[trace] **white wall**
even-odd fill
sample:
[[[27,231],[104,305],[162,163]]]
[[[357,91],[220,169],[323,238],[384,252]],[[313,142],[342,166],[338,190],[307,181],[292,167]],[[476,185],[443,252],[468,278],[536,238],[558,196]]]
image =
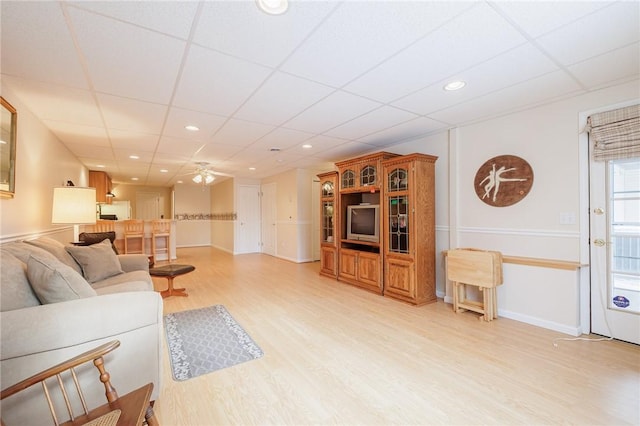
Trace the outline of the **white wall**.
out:
[[[211,198],[209,185],[203,188],[199,185],[183,184],[179,184],[174,187],[175,194],[174,197],[176,215],[187,214],[207,214],[211,212]],[[191,220],[178,220],[176,223],[176,247],[211,246],[211,220],[207,219],[193,219]]]
[[[72,180],[76,186],[88,186],[88,171],[78,160],[21,102],[10,90],[2,85],[2,96],[17,109],[16,180],[15,197],[11,199],[0,199],[0,242],[16,238],[27,237],[36,233],[44,233],[62,231],[61,240],[71,241],[73,237],[72,227],[51,225],[51,212],[54,187],[61,186],[68,180]]]
[[[438,251],[451,247],[473,247],[500,251],[506,255],[584,262],[580,255],[582,246],[581,231],[588,224],[580,223],[582,186],[580,156],[578,119],[581,112],[638,98],[640,86],[636,81],[520,112],[455,129],[448,133],[419,139],[393,147],[390,151],[403,154],[415,151],[439,156],[436,166],[436,222]],[[498,310],[500,315],[574,335],[581,334],[589,325],[580,322],[589,303],[583,299],[589,284],[581,281],[581,272],[517,265],[504,265],[504,285],[498,289]],[[516,155],[527,160],[534,170],[534,182],[530,193],[520,203],[507,207],[490,207],[477,198],[473,185],[476,170],[489,158],[507,154]],[[450,292],[445,281],[442,258],[438,255],[438,294],[450,301]],[[577,219],[575,224],[560,224],[561,213],[573,213]]]

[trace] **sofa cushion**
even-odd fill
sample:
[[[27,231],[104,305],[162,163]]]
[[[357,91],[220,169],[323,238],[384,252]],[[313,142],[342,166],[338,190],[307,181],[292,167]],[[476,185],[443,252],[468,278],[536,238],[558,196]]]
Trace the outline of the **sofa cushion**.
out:
[[[81,265],[83,275],[89,283],[94,283],[109,277],[123,273],[119,260],[111,247],[111,243],[108,238],[100,243],[88,246],[67,246],[66,249],[77,262]]]
[[[91,284],[98,294],[104,294],[114,292],[108,289],[112,287],[120,289],[120,291],[153,291],[154,289],[153,282],[148,272],[139,270],[112,276],[101,281]],[[130,288],[124,288],[123,286],[130,286]]]
[[[0,310],[2,312],[40,305],[38,298],[31,287],[27,278],[26,269],[26,264],[8,252],[3,250],[0,254],[0,281],[1,285],[0,292]]]
[[[114,243],[116,238],[116,233],[113,231],[106,232],[92,232],[94,233],[83,232],[79,234],[79,240],[83,242],[87,245],[91,245],[102,242],[105,239],[109,239],[111,243],[113,249],[116,255],[119,253]]]
[[[94,296],[97,294],[95,291],[84,278],[70,267],[56,259],[53,260],[44,258],[36,254],[30,256],[27,265],[27,276],[33,289],[41,303],[46,304]]]
[[[82,273],[81,267],[65,249],[65,245],[58,241],[47,237],[40,237],[36,239],[24,241],[27,243],[43,249],[54,255],[59,260],[79,273]]]

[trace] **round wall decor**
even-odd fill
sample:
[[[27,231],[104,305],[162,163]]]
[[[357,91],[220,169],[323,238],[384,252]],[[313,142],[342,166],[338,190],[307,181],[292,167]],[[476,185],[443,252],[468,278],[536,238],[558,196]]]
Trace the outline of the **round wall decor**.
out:
[[[501,155],[487,160],[478,170],[475,176],[474,183],[475,191],[480,200],[491,206],[501,207],[513,205],[523,199],[530,191],[533,184],[534,175],[531,167],[528,162],[519,157],[511,155]]]

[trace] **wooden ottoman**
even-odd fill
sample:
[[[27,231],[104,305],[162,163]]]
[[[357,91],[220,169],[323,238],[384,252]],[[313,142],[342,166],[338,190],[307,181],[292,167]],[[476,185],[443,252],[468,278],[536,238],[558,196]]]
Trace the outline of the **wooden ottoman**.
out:
[[[168,279],[168,288],[160,292],[162,299],[171,296],[180,296],[187,297],[188,295],[185,288],[173,288],[173,281],[175,277],[186,274],[195,270],[195,267],[191,265],[179,264],[170,264],[162,266],[156,267],[149,269],[149,274],[154,277],[163,277]]]

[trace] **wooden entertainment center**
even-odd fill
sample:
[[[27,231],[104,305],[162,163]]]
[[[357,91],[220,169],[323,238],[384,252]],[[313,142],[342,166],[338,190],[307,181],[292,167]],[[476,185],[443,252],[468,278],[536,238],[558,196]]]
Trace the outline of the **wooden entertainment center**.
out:
[[[399,155],[387,152],[381,152],[336,163],[337,171],[319,174],[321,186],[321,269],[319,273],[379,294],[401,300],[414,305],[420,305],[436,301],[435,286],[435,163],[438,157],[422,154]],[[357,214],[358,209],[369,206],[368,218],[375,214],[377,224],[367,224],[365,231],[347,228],[351,221],[348,214]],[[359,232],[365,234],[362,238],[353,236]]]

